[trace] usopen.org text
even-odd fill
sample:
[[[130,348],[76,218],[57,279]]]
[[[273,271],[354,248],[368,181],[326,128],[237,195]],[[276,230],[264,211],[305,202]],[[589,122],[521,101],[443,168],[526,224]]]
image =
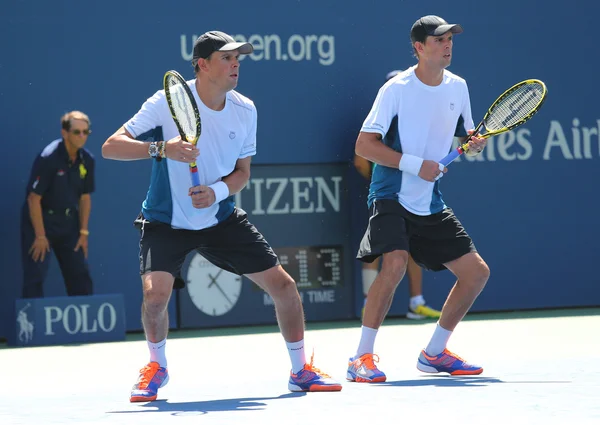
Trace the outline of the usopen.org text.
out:
[[[332,35],[305,35],[293,34],[288,39],[282,39],[279,35],[275,34],[264,35],[254,34],[248,36],[239,34],[231,35],[237,42],[248,42],[252,44],[254,48],[253,54],[239,56],[241,61],[247,58],[254,61],[267,61],[271,60],[280,61],[317,61],[320,65],[327,66],[332,65],[335,61],[335,37]],[[180,46],[182,58],[187,61],[191,61],[193,50],[193,43],[197,39],[197,35],[188,36],[183,33],[180,37]]]

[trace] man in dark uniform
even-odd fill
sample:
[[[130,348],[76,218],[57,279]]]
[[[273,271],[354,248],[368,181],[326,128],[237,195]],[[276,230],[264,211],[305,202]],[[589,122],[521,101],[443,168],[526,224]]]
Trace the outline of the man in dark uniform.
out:
[[[26,201],[22,211],[21,226],[22,256],[24,278],[22,298],[43,298],[43,282],[47,274],[50,258],[50,248],[54,251],[60,266],[68,296],[93,294],[92,283],[87,262],[89,229],[88,225],[91,208],[91,194],[94,190],[94,159],[90,152],[83,148],[90,133],[90,121],[87,115],[78,111],[72,111],[61,117],[62,137],[49,144],[35,159],[28,184]]]

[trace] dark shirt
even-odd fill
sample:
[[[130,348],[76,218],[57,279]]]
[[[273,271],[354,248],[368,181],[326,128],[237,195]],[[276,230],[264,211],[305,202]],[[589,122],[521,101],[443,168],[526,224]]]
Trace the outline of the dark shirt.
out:
[[[78,208],[80,198],[84,194],[92,193],[95,187],[94,180],[95,159],[91,153],[83,148],[78,150],[75,161],[71,161],[65,146],[64,140],[58,139],[49,144],[36,158],[33,164],[26,193],[34,192],[42,197],[41,204],[43,210],[64,210],[68,208],[74,209]]]

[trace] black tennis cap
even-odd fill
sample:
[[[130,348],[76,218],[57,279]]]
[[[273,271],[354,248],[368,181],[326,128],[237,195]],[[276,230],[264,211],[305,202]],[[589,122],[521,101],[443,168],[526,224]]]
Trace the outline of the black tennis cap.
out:
[[[439,36],[444,34],[449,31],[456,35],[463,32],[462,27],[458,24],[450,24],[440,17],[433,15],[428,15],[417,20],[412,26],[410,35],[412,43],[419,42],[424,42],[427,36]]]
[[[214,51],[228,51],[239,50],[239,54],[248,54],[253,52],[253,48],[252,44],[245,42],[237,42],[229,35],[220,31],[209,31],[198,37],[194,44],[192,61],[196,61],[200,58],[207,59]]]

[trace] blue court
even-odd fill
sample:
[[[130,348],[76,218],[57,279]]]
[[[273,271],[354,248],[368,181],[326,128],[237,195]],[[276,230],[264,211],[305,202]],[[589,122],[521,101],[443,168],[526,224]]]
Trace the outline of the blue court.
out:
[[[282,338],[275,327],[173,332],[167,347],[170,383],[159,392],[159,402],[132,404],[128,401],[129,390],[147,358],[147,347],[140,334],[130,335],[127,342],[31,348],[5,348],[0,351],[0,363],[5,366],[5,383],[0,390],[0,424],[146,424],[151,422],[165,424],[248,424],[363,423],[394,424],[412,422],[456,424],[542,424],[559,423],[598,424],[600,420],[599,386],[600,340],[596,335],[600,324],[600,309],[579,309],[548,312],[488,314],[472,315],[460,324],[448,347],[469,360],[484,365],[484,374],[473,377],[424,376],[415,367],[418,353],[433,331],[434,323],[391,319],[380,329],[375,351],[381,356],[380,368],[388,375],[388,381],[381,384],[345,383],[346,361],[356,348],[360,331],[358,322],[311,324],[305,337],[309,351],[315,346],[315,365],[344,383],[340,393],[288,393],[287,386],[289,361]]]

